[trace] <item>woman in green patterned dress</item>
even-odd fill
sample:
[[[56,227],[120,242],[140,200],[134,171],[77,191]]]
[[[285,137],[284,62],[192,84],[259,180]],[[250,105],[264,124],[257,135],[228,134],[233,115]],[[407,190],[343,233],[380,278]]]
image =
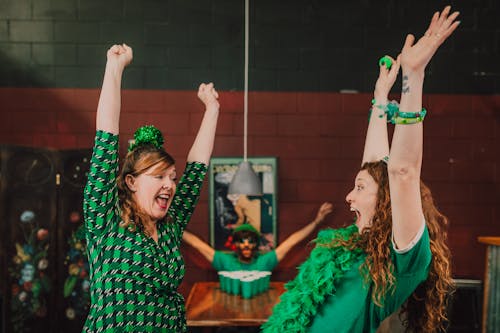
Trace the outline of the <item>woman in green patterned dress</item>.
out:
[[[118,175],[118,141],[121,95],[121,80],[124,69],[132,60],[132,49],[124,44],[112,46],[107,53],[107,61],[102,88],[97,110],[95,142],[88,180],[84,195],[85,222],[91,278],[91,308],[83,332],[186,332],[184,300],[176,290],[184,275],[184,265],[179,248],[183,232],[196,204],[212,151],[219,108],[218,95],[212,84],[201,84],[197,95],[206,108],[200,128],[187,158],[187,165],[178,185],[174,160],[162,147],[163,139],[160,132],[152,126],[144,126],[135,135],[135,143],[130,147],[121,171]]]

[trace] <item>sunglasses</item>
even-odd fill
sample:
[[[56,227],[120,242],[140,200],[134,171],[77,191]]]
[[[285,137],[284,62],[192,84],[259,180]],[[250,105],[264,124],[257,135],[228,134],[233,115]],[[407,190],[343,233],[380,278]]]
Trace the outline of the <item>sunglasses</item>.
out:
[[[253,238],[242,238],[240,239],[235,239],[235,242],[238,243],[246,243],[244,242],[251,244],[256,244],[257,242],[257,240]]]

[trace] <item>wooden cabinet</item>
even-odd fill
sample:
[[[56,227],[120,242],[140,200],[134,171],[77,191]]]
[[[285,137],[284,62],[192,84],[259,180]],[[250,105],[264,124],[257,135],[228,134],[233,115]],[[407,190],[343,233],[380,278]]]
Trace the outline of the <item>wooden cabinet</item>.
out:
[[[68,241],[73,233],[83,223],[82,206],[83,191],[91,153],[90,149],[61,151],[38,148],[11,146],[0,146],[0,269],[1,281],[7,282],[0,285],[0,294],[2,301],[1,328],[3,332],[67,332],[80,330],[86,313],[69,321],[66,311],[70,297],[64,297],[64,285],[70,274],[68,256],[71,250]]]

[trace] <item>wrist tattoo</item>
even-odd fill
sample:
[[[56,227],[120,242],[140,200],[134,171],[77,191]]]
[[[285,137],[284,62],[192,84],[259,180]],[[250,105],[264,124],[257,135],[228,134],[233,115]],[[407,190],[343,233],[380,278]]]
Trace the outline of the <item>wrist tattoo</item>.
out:
[[[410,88],[408,84],[408,76],[406,75],[404,75],[402,79],[402,92],[403,94],[408,93],[410,92]]]

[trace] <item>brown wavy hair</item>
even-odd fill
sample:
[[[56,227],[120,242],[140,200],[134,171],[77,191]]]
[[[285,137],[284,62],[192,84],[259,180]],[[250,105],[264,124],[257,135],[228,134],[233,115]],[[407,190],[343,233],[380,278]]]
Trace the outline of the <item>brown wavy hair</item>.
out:
[[[432,256],[428,278],[413,292],[401,309],[400,317],[405,318],[403,322],[409,332],[437,332],[444,331],[447,324],[447,311],[448,301],[453,289],[453,283],[451,273],[451,254],[446,242],[447,236],[446,229],[448,222],[447,218],[438,210],[434,203],[430,189],[421,180],[420,185],[423,212],[425,217],[430,239],[430,247]],[[351,248],[355,244],[363,249],[367,255],[361,269],[367,280],[373,281],[372,298],[375,304],[382,306],[386,294],[394,291],[395,286],[394,265],[391,259],[392,216],[387,167],[385,161],[365,163],[361,169],[369,173],[378,185],[376,209],[371,226],[363,229],[361,235],[355,235],[349,240],[347,245]]]
[[[144,144],[135,148],[126,155],[122,168],[117,179],[118,194],[122,220],[120,226],[128,229],[134,232],[137,228],[145,233],[144,224],[150,219],[148,215],[144,213],[133,199],[132,195],[133,193],[126,184],[125,179],[128,174],[136,177],[144,173],[152,167],[159,166],[164,170],[175,164],[175,159],[164,150],[156,148],[154,145]]]

